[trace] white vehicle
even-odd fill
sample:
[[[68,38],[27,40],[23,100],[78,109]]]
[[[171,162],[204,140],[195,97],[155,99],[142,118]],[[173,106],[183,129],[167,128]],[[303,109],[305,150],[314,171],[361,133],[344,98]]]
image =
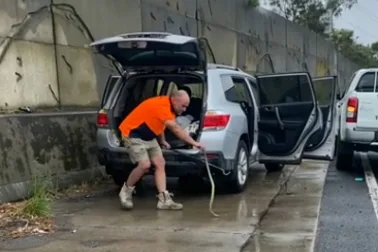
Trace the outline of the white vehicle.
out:
[[[352,75],[349,86],[338,105],[339,123],[339,127],[337,149],[337,158],[336,167],[340,170],[348,170],[352,167],[353,161],[353,151],[361,151],[365,152],[378,150],[378,103],[377,76],[378,68],[372,69],[360,69]]]

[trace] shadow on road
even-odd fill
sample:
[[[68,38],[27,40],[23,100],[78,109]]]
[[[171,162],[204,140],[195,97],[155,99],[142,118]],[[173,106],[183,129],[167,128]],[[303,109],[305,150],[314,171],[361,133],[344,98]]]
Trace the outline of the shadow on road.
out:
[[[348,175],[353,176],[356,178],[364,178],[364,168],[362,164],[361,156],[361,152],[355,152],[354,155],[353,163],[352,168],[350,171],[337,171],[343,174],[350,174]],[[367,153],[366,153],[371,167],[376,178],[378,178],[378,153],[374,152],[369,152]],[[336,159],[331,164],[331,166],[335,166]]]

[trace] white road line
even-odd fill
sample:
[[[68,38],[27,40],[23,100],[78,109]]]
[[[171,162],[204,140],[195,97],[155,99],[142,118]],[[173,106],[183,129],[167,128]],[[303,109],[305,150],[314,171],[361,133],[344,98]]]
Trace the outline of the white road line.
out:
[[[368,187],[371,200],[373,204],[374,210],[378,221],[378,185],[376,180],[369,162],[368,157],[366,153],[359,153],[361,158],[361,162],[364,169],[366,183]]]

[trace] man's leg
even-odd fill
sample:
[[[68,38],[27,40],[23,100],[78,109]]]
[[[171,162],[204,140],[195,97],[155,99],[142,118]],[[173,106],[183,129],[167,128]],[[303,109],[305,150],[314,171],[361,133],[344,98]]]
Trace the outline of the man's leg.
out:
[[[148,141],[148,153],[151,159],[151,160],[155,167],[155,181],[157,189],[159,193],[158,198],[157,208],[163,210],[179,210],[183,209],[183,205],[175,202],[171,199],[173,195],[169,193],[166,189],[166,182],[165,161],[162,152],[161,148],[156,140]]]
[[[126,148],[132,162],[134,163],[138,163],[137,167],[134,168],[127,179],[119,194],[120,201],[123,208],[128,209],[132,209],[133,207],[132,195],[135,189],[135,185],[143,176],[148,170],[151,164],[149,158],[147,150],[147,146],[146,146],[144,141],[139,139],[124,139],[125,145]]]

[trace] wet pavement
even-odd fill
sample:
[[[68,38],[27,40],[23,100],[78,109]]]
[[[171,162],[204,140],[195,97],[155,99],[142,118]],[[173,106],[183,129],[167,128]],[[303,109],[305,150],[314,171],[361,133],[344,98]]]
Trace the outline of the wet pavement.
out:
[[[305,161],[293,174],[272,204],[267,213],[262,220],[254,235],[250,240],[243,252],[302,252],[313,251],[316,235],[316,231],[323,187],[327,172],[328,166],[328,162],[323,162]]]
[[[328,163],[322,162],[305,162],[300,166],[287,166],[282,173],[267,174],[261,166],[254,167],[249,180],[249,185],[244,193],[231,195],[223,194],[217,194],[215,198],[214,211],[222,216],[214,218],[208,211],[209,195],[208,191],[192,194],[180,194],[178,190],[173,190],[176,195],[175,199],[184,203],[184,211],[169,212],[156,210],[156,196],[148,177],[146,183],[148,187],[145,195],[135,198],[135,208],[129,212],[120,210],[117,194],[113,191],[107,195],[56,203],[56,211],[58,230],[56,234],[45,237],[34,237],[3,242],[0,246],[0,251],[25,251],[29,252],[66,251],[131,251],[135,252],[152,251],[179,251],[186,252],[199,250],[203,252],[262,251],[309,251],[313,244],[321,195]],[[171,188],[176,185],[170,184]]]

